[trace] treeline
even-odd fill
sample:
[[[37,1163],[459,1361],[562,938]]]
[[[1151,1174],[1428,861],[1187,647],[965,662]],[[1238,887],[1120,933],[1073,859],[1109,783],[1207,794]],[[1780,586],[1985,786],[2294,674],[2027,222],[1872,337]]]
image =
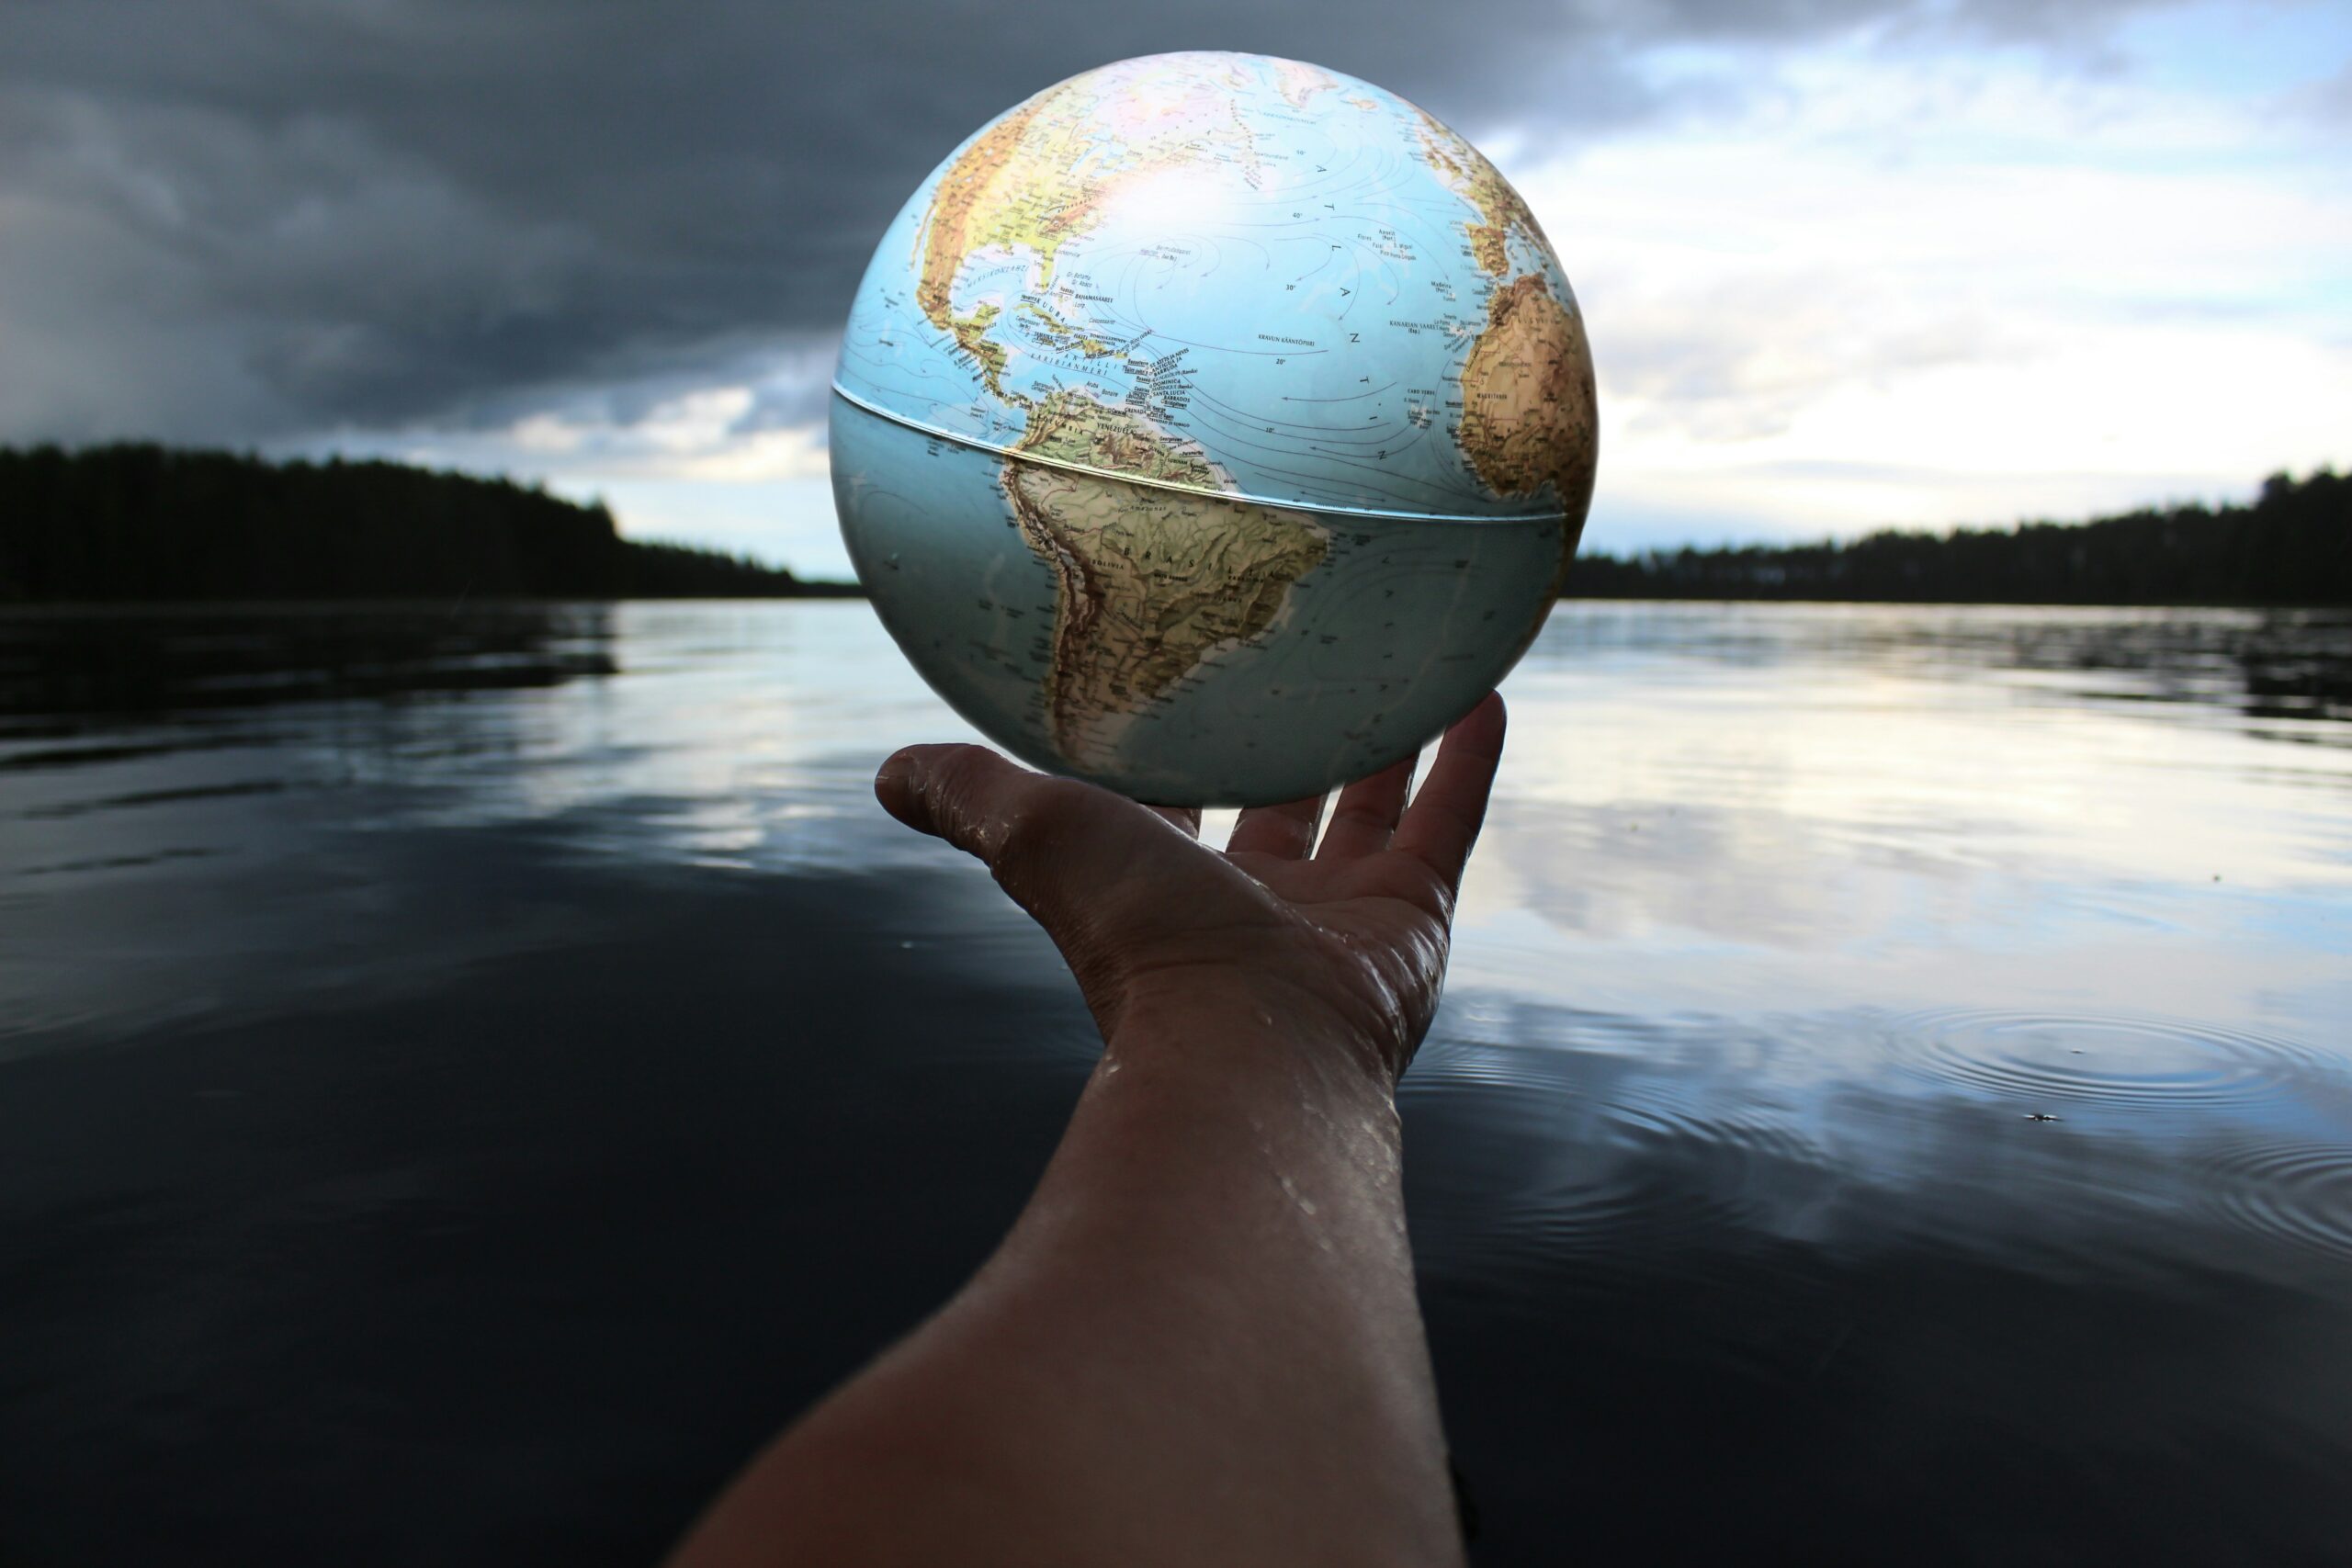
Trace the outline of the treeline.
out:
[[[854,584],[802,581],[787,571],[703,548],[622,540],[605,507],[573,503],[532,487],[377,461],[268,462],[251,456],[123,445],[85,449],[0,449],[0,602],[391,598],[586,598],[830,595],[858,592]],[[1580,555],[1566,578],[1567,597],[2081,604],[2352,604],[2352,478],[2323,468],[2301,479],[2274,474],[2250,504],[2148,509],[2080,524],[2033,523],[2007,529],[1876,533],[1853,542]]]
[[[377,461],[268,462],[252,456],[123,445],[84,449],[0,449],[0,602],[394,598],[573,598],[783,596],[856,592],[846,585],[804,582],[786,571],[715,551],[621,539],[606,507],[573,503],[532,487]]]
[[[2300,480],[2282,473],[2269,478],[2252,504],[2154,508],[2079,524],[2033,523],[2008,529],[1964,529],[1947,535],[1886,530],[1849,543],[1657,551],[1627,558],[1581,555],[1570,570],[1565,591],[1569,597],[1744,599],[2094,604],[2352,605],[2352,478],[2323,468]]]

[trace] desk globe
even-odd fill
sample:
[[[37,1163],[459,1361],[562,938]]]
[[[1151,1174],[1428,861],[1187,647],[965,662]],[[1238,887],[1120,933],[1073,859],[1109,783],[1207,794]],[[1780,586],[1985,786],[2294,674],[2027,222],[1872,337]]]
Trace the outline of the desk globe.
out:
[[[1540,630],[1582,529],[1597,458],[1593,376],[1581,316],[1556,257],[1521,197],[1479,152],[1431,116],[1369,84],[1296,61],[1196,51],[1126,60],[1070,78],[1007,111],[967,140],[919,188],[883,237],[854,300],[833,384],[830,452],[842,533],[877,615],[923,677],[976,728],[1027,761],[1158,804],[1252,805],[1309,796],[1409,755],[1494,686]]]

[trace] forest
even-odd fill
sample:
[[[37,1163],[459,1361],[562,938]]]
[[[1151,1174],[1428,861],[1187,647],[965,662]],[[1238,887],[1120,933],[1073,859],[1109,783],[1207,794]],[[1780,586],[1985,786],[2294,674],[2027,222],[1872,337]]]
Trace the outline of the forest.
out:
[[[2267,479],[2251,503],[2150,508],[2082,523],[2034,522],[2010,528],[1964,528],[1947,534],[1883,530],[1849,542],[1656,551],[1626,558],[1583,553],[1570,570],[1564,592],[1569,597],[1727,599],[2086,604],[2352,605],[2352,479],[2324,468],[2299,480],[2283,472]]]
[[[0,602],[470,598],[659,598],[854,594],[854,585],[802,581],[788,571],[707,549],[623,539],[605,505],[573,503],[534,487],[379,461],[271,462],[243,455],[120,444],[70,452],[54,446],[0,450]]]
[[[378,461],[272,462],[244,455],[119,444],[85,449],[0,449],[0,603],[279,599],[780,597],[857,593],[855,584],[808,581],[745,558],[690,547],[622,539],[605,506],[568,502],[537,487]],[[1928,532],[1883,531],[1851,541],[1579,555],[1566,581],[1566,597],[2110,604],[2352,605],[2352,479],[2324,468],[2302,479],[2275,474],[2249,503],[2151,508],[2081,523]]]

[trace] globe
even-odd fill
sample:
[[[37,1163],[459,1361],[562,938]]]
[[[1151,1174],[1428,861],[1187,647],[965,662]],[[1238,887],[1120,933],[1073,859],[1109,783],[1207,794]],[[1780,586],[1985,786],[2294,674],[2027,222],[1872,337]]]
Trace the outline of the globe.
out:
[[[1124,61],[1071,78],[1008,110],[957,147],[910,199],[882,238],[854,300],[832,386],[831,459],[842,534],[876,612],[922,677],[978,729],[1027,761],[1159,804],[1248,806],[1307,797],[1410,755],[1499,682],[1540,630],[1581,534],[1598,449],[1593,375],[1581,314],[1557,258],[1520,195],[1475,148],[1429,114],[1371,84],[1295,61],[1193,51]]]

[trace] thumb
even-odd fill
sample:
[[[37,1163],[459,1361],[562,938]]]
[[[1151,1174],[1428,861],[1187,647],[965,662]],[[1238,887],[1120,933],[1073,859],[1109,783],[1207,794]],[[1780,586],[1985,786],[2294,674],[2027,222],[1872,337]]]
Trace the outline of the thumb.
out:
[[[903,749],[886,761],[876,779],[876,796],[888,811],[908,826],[941,839],[986,863],[1004,891],[1046,930],[1066,959],[1107,1033],[1118,1010],[1122,977],[1164,929],[1172,908],[1188,910],[1193,920],[1216,919],[1221,897],[1255,886],[1222,857],[1202,848],[1182,823],[1098,786],[1029,771],[981,746],[926,745]]]
[[[1009,894],[1050,930],[1057,929],[1070,902],[1102,883],[1106,872],[1141,848],[1137,837],[1181,833],[1164,819],[1094,785],[1030,771],[981,746],[924,745],[903,749],[885,761],[876,779],[876,798],[891,815],[910,827],[941,839],[984,863]]]
[[[885,761],[875,780],[876,797],[891,816],[914,829],[942,839],[995,868],[1016,821],[1026,816],[1032,784],[1048,782],[986,748],[972,745],[937,744],[905,747]]]

